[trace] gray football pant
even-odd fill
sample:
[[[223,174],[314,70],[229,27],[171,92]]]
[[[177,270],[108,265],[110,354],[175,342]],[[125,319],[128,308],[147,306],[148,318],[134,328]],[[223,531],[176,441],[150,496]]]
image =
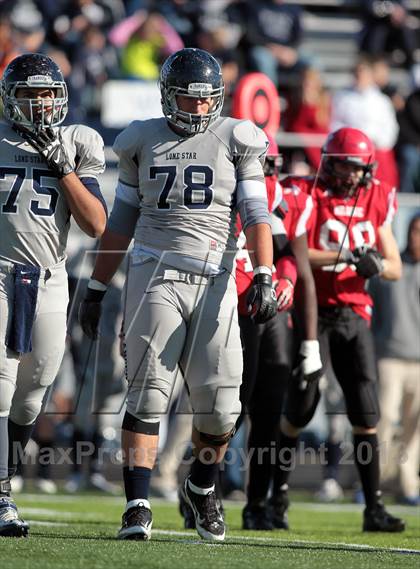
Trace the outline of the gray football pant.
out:
[[[28,425],[33,423],[40,412],[45,391],[55,378],[61,363],[65,345],[68,296],[68,284],[64,261],[47,271],[41,270],[35,316],[32,332],[32,352],[21,355],[7,348],[5,343],[11,322],[14,294],[14,286],[13,263],[0,259],[0,417],[8,417],[18,425]]]
[[[143,264],[130,266],[126,288],[126,297],[124,321],[126,357],[126,374],[128,382],[127,411],[142,421],[158,422],[162,414],[167,413],[175,379],[178,373],[182,373],[188,387],[195,428],[201,432],[218,435],[228,432],[233,428],[240,410],[239,391],[242,375],[242,352],[237,315],[237,297],[235,280],[227,271],[218,277],[202,277],[179,271],[156,261],[151,260]]]

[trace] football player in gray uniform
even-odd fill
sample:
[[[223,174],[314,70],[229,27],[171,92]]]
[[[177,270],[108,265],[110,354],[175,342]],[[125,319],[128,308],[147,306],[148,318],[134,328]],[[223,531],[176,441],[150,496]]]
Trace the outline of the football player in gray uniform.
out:
[[[225,538],[224,520],[216,501],[214,482],[240,410],[239,394],[242,372],[242,354],[237,313],[237,297],[233,269],[236,250],[235,219],[238,210],[252,255],[254,279],[249,298],[249,311],[255,322],[265,322],[277,313],[276,297],[272,287],[272,239],[262,165],[267,147],[266,135],[251,122],[221,117],[224,89],[220,66],[210,54],[200,49],[189,48],[178,51],[165,61],[160,74],[161,99],[164,117],[131,123],[116,139],[114,149],[119,157],[119,179],[113,208],[87,292],[79,312],[81,325],[88,336],[96,338],[101,310],[101,300],[134,235],[134,243],[126,285],[124,320],[126,371],[128,386],[127,408],[122,427],[122,444],[125,461],[123,472],[127,503],[118,537],[122,539],[150,539],[152,516],[148,499],[150,478],[157,450],[160,416],[165,413],[177,373],[182,373],[188,388],[193,415],[193,443],[195,459],[182,490],[194,513],[198,532],[203,539],[221,541]]]
[[[29,525],[19,518],[16,506],[10,495],[10,477],[30,437],[34,423],[40,411],[44,394],[56,376],[64,352],[68,293],[65,259],[66,242],[72,215],[83,231],[93,237],[101,236],[106,224],[106,207],[96,178],[104,169],[103,141],[95,131],[82,125],[60,126],[67,113],[67,89],[60,68],[46,55],[29,53],[15,58],[6,68],[1,83],[3,111],[7,123],[0,124],[0,352],[0,536],[26,536]]]

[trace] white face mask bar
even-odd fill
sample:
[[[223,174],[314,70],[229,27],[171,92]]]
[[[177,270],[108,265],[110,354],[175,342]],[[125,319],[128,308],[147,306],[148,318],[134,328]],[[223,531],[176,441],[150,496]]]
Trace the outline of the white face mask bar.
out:
[[[67,114],[68,108],[68,97],[66,83],[59,82],[58,84],[53,83],[41,87],[53,90],[61,96],[54,98],[26,98],[16,97],[16,91],[20,88],[27,88],[26,83],[15,83],[9,93],[4,95],[4,114],[6,119],[31,129],[33,128],[40,129],[58,126],[63,122]]]
[[[178,87],[168,87],[167,92],[167,97],[163,99],[164,103],[163,108],[164,113],[168,121],[188,134],[195,134],[205,132],[209,125],[219,117],[222,109],[224,97],[224,87],[208,90],[208,88],[204,89],[185,89]],[[212,100],[209,112],[205,114],[188,113],[179,109],[176,100],[177,96],[196,98],[211,98]],[[193,84],[195,86],[202,84]]]

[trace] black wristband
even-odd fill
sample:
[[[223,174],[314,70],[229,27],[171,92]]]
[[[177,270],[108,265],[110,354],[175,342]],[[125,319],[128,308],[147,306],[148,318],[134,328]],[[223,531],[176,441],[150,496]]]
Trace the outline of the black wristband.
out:
[[[256,275],[255,275],[253,279],[254,284],[261,285],[267,285],[271,287],[272,283],[272,276],[266,273],[260,273]]]
[[[103,300],[104,296],[106,293],[106,291],[103,291],[97,290],[87,287],[87,291],[84,300],[90,302],[100,302]]]

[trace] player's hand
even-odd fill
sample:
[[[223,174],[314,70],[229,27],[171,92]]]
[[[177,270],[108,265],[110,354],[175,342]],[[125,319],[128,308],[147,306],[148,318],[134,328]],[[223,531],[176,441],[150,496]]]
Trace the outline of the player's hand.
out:
[[[68,159],[59,130],[55,130],[50,127],[33,131],[25,128],[19,127],[17,131],[31,146],[33,146],[45,160],[50,170],[60,179],[74,171]]]
[[[101,303],[106,291],[94,290],[88,287],[85,298],[80,304],[78,314],[79,323],[84,333],[93,340],[98,339],[98,332],[100,317],[101,319],[102,309]]]
[[[272,276],[265,273],[260,273],[254,276],[251,289],[247,297],[248,313],[255,324],[258,324],[266,322],[275,316],[278,310],[276,293],[272,285]]]
[[[277,299],[277,303],[278,311],[285,311],[291,308],[293,303],[294,293],[294,286],[292,282],[287,278],[279,278],[278,282],[275,287]]]
[[[355,252],[349,249],[343,248],[342,248],[340,252],[340,254],[339,261],[345,263],[349,265],[354,264],[359,260],[359,257],[355,255]]]
[[[297,364],[293,371],[293,375],[298,377],[300,382],[298,387],[302,390],[305,390],[309,384],[320,379],[323,373],[323,369],[320,354],[319,344],[318,340],[304,340],[301,344],[299,352]]]
[[[377,250],[369,247],[363,246],[354,250],[353,253],[358,259],[355,264],[357,274],[362,277],[368,279],[383,272],[384,268],[383,257]]]

